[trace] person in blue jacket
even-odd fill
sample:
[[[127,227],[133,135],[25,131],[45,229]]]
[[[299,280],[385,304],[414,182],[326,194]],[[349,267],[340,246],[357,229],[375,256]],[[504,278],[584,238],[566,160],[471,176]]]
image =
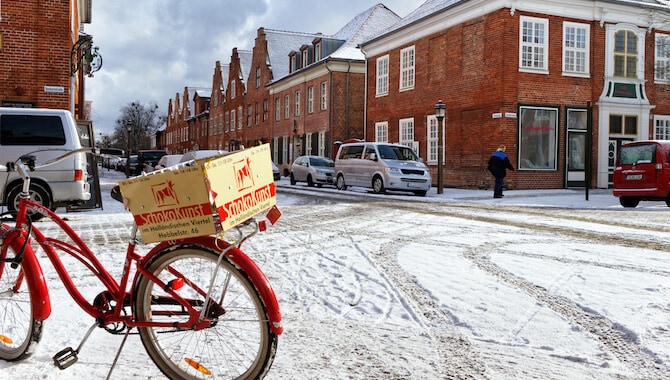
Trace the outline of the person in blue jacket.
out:
[[[503,198],[503,179],[505,178],[507,169],[514,171],[514,169],[505,153],[506,147],[505,145],[500,145],[498,149],[493,153],[488,162],[488,169],[495,178],[494,193],[494,198]]]

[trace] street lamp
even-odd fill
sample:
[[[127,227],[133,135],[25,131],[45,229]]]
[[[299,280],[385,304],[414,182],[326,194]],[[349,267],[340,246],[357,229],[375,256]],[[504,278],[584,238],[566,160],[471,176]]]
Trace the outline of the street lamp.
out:
[[[437,194],[442,194],[444,185],[443,174],[443,120],[445,116],[446,105],[440,99],[437,104],[434,106],[435,110],[435,115],[438,122],[438,140],[437,144],[438,156],[437,179]]]
[[[124,123],[126,128],[127,134],[127,143],[126,166],[126,178],[130,177],[130,160],[132,145],[132,126],[133,128],[131,121],[125,119]]]

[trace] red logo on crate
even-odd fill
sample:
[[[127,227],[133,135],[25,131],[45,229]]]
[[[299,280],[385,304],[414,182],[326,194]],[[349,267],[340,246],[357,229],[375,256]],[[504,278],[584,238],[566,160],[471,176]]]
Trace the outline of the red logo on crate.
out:
[[[244,159],[233,163],[233,169],[235,173],[237,187],[239,192],[254,186],[254,182],[250,165],[250,159],[248,157]]]
[[[179,203],[176,193],[174,189],[174,183],[171,181],[168,181],[151,186],[155,202],[158,207],[165,207],[178,205]]]

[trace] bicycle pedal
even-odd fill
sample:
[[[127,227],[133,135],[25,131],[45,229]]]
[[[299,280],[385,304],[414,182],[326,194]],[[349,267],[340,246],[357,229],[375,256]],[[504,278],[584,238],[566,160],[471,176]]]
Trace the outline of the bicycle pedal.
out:
[[[73,364],[78,360],[78,353],[71,347],[67,347],[56,354],[53,358],[54,363],[59,369],[63,370],[67,368]]]

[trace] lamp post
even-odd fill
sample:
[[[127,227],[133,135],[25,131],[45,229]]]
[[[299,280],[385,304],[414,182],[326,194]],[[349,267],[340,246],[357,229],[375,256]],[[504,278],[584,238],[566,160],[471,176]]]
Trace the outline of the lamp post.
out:
[[[128,120],[127,119],[124,123],[126,128],[127,134],[127,147],[128,147],[126,155],[126,178],[130,177],[130,160],[132,145],[132,123]]]
[[[443,176],[443,161],[444,156],[443,151],[443,120],[445,116],[445,112],[446,106],[440,99],[434,107],[435,111],[435,115],[438,122],[438,136],[437,149],[438,155],[437,178],[437,194],[442,194],[444,185]]]

